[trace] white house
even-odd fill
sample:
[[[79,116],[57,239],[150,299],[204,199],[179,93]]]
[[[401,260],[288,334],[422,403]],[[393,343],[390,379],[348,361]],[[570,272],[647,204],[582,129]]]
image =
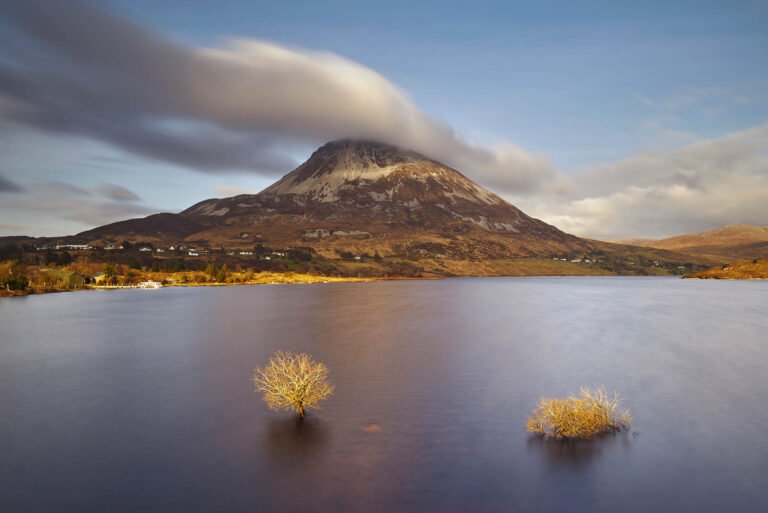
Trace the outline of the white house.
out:
[[[66,249],[73,250],[86,250],[93,249],[93,247],[87,244],[59,244],[61,245],[56,245],[55,249],[58,250]]]

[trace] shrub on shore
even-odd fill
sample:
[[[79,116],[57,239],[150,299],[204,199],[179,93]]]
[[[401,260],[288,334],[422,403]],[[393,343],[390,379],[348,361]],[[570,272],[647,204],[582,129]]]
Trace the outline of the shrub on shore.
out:
[[[0,287],[4,288],[9,293],[27,290],[29,284],[29,280],[27,276],[25,266],[19,261],[12,261],[7,264],[0,266]]]
[[[572,396],[562,399],[542,398],[528,419],[527,428],[528,432],[537,433],[554,438],[571,439],[589,439],[600,434],[627,429],[632,419],[628,410],[619,410],[620,396],[615,393],[609,396],[604,387],[598,387],[593,391],[583,387],[579,396]]]
[[[298,354],[280,351],[275,354],[264,368],[257,367],[254,371],[253,378],[256,392],[262,392],[264,400],[270,409],[277,410],[294,410],[303,418],[305,414],[305,408],[318,408],[317,403],[327,398],[332,394],[334,387],[328,380],[329,369],[322,363],[314,362],[310,356],[304,353]]]

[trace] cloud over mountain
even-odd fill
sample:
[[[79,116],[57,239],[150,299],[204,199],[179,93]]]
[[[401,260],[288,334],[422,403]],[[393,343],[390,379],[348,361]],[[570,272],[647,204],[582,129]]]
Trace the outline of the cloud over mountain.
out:
[[[0,63],[0,106],[5,118],[46,130],[85,135],[136,153],[210,172],[248,170],[269,175],[282,174],[295,165],[284,150],[298,144],[315,146],[330,140],[348,137],[371,139],[409,147],[463,170],[497,189],[521,193],[552,188],[559,180],[546,158],[529,153],[509,142],[497,148],[478,147],[461,138],[452,128],[435,120],[417,108],[403,91],[373,69],[331,53],[284,47],[273,43],[250,39],[232,39],[220,48],[192,48],[83,2],[46,2],[37,0],[11,1],[6,5],[7,23],[18,43],[5,48]]]

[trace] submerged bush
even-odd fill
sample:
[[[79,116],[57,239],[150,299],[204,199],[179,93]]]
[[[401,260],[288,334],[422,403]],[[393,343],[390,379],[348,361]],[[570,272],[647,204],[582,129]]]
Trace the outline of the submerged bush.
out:
[[[262,392],[264,400],[270,409],[277,410],[287,409],[296,411],[303,418],[305,414],[305,408],[318,408],[316,404],[330,396],[334,388],[328,380],[329,369],[322,363],[315,363],[309,355],[302,353],[298,354],[280,351],[275,354],[264,368],[257,367],[254,371],[253,378],[256,392]]]
[[[632,420],[628,410],[619,410],[620,398],[618,394],[608,395],[603,387],[599,387],[592,391],[586,388],[581,388],[581,396],[570,396],[564,399],[542,398],[528,419],[527,426],[527,431],[557,438],[589,439],[597,435],[627,428]]]

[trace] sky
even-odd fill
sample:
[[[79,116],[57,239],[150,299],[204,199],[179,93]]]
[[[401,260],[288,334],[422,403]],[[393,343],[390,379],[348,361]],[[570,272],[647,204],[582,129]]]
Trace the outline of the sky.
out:
[[[422,2],[191,0],[67,0],[0,0],[0,235],[54,236],[72,234],[109,222],[164,211],[177,212],[203,199],[258,192],[302,162],[322,143],[344,137],[372,139],[408,147],[451,166],[533,215],[577,235],[605,239],[672,236],[737,223],[768,225],[768,3],[759,1],[707,2],[450,1]]]

